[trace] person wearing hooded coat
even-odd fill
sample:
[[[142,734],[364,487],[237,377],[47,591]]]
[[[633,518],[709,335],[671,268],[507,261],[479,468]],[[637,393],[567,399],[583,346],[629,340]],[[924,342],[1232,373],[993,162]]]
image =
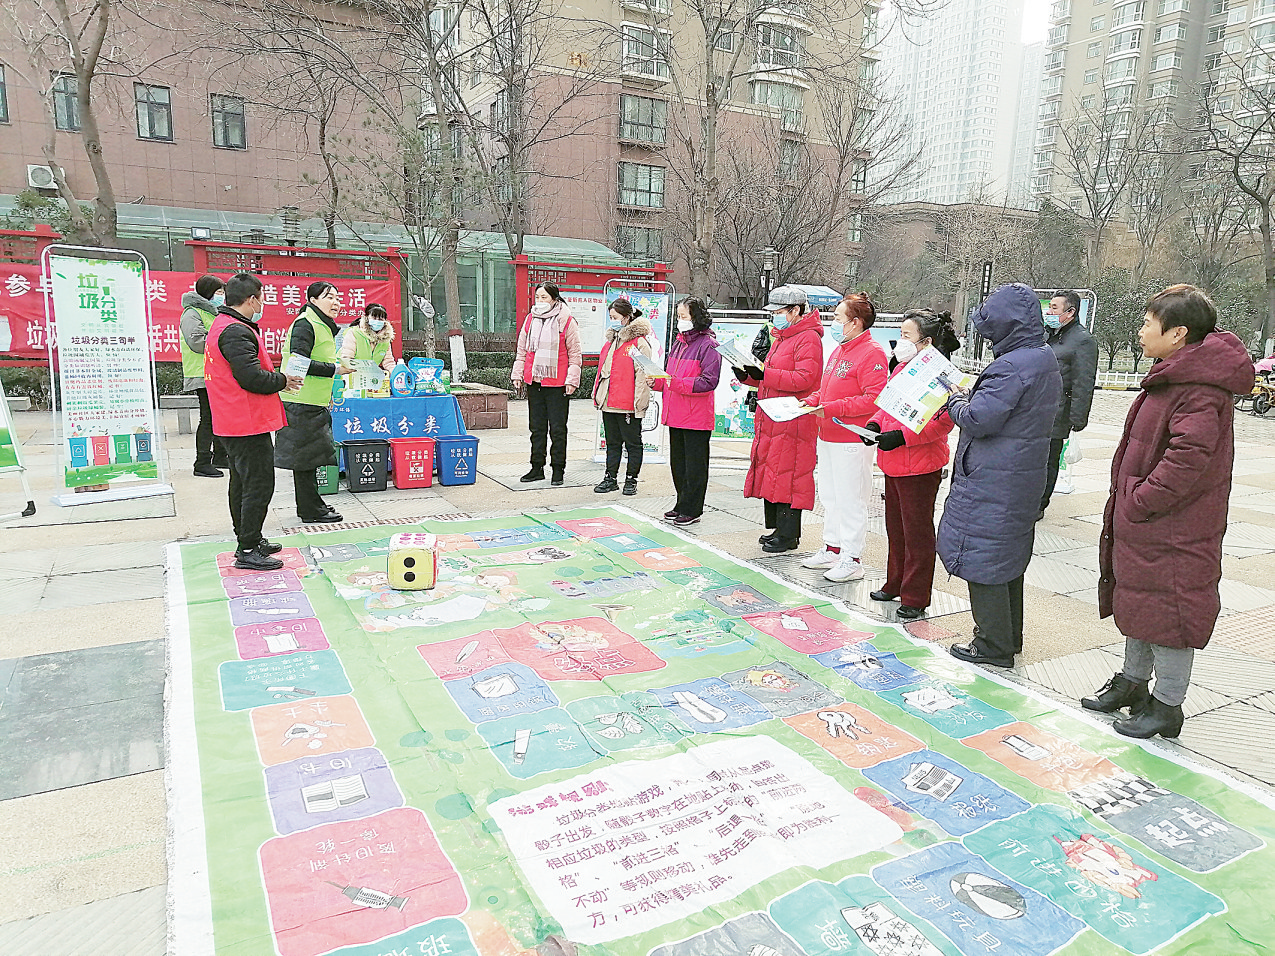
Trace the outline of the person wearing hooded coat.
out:
[[[1216,308],[1204,293],[1191,285],[1173,285],[1150,299],[1139,338],[1146,356],[1154,361],[1127,416],[1124,431],[1112,461],[1112,478],[1099,547],[1099,614],[1112,617],[1126,640],[1123,668],[1095,694],[1080,701],[1085,708],[1110,714],[1129,706],[1131,717],[1115,721],[1116,732],[1133,737],[1178,737],[1183,723],[1182,703],[1188,690],[1194,652],[1207,646],[1220,611],[1219,581],[1234,457],[1233,395],[1249,393],[1254,383],[1254,369],[1241,339],[1216,327]]]
[[[286,371],[292,355],[310,359],[301,390],[284,394],[283,404],[288,423],[276,436],[275,466],[293,472],[297,513],[304,523],[330,523],[343,521],[343,517],[324,501],[317,488],[317,468],[337,463],[330,410],[334,376],[352,371],[338,360],[335,342],[338,327],[334,318],[340,311],[338,292],[332,283],[318,281],[306,287],[307,304],[290,326],[282,353],[282,365]]]
[[[200,414],[195,436],[195,456],[193,475],[201,477],[224,477],[221,469],[230,467],[221,439],[214,434],[211,409],[204,377],[204,357],[206,337],[219,309],[224,303],[224,285],[218,277],[210,274],[202,276],[197,280],[193,291],[183,293],[181,300],[182,311],[180,319],[180,350],[183,372],[183,392],[196,394]]]
[[[814,508],[816,448],[820,424],[813,415],[803,415],[786,422],[775,422],[759,407],[754,422],[754,435],[743,495],[764,500],[766,528],[775,528],[773,534],[761,536],[762,549],[768,553],[779,553],[798,549],[801,535],[801,512]],[[758,402],[775,397],[794,397],[803,401],[819,388],[823,369],[822,324],[818,309],[802,314],[807,306],[804,290],[791,286],[780,286],[771,292],[765,309],[772,314],[771,345],[764,368],[735,369],[736,376],[743,384],[757,387]]]
[[[1012,667],[1023,641],[1023,577],[1032,554],[1035,524],[1045,484],[1051,430],[1063,390],[1056,356],[1046,343],[1039,302],[1032,288],[1018,282],[995,289],[971,319],[975,329],[991,344],[994,357],[968,392],[957,392],[948,399],[946,410],[961,434],[954,457],[951,486],[937,534],[938,555],[949,573],[967,581],[977,636],[967,645],[952,646],[950,654],[967,662]]]
[[[647,376],[634,362],[634,351],[649,359],[653,356],[650,341],[652,326],[627,298],[619,298],[610,305],[606,338],[599,355],[598,368],[592,396],[595,406],[601,411],[606,448],[605,476],[594,489],[597,494],[619,491],[618,471],[622,454],[627,452],[627,467],[623,495],[635,496],[643,458],[642,421],[649,405],[651,390]]]

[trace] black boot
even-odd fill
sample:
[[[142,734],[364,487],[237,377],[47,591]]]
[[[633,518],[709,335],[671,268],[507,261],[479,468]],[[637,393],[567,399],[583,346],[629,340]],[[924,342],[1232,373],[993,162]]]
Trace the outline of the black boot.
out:
[[[613,492],[619,490],[619,485],[615,476],[610,475],[606,475],[603,480],[595,486],[594,492],[600,494]]]
[[[638,479],[636,476],[630,476],[626,478],[622,492],[626,496],[635,496],[637,493]]]
[[[523,483],[527,483],[544,480],[545,476],[543,466],[537,466],[533,465],[529,471],[518,480]]]
[[[1138,714],[1129,718],[1115,720],[1114,729],[1122,735],[1140,739],[1144,739],[1159,735],[1166,738],[1177,738],[1180,734],[1184,721],[1184,717],[1181,705],[1168,705],[1151,695],[1146,705]]]
[[[551,475],[551,486],[562,486],[564,483],[564,476],[565,466],[552,466]]]
[[[1082,698],[1080,702],[1085,709],[1103,713],[1113,713],[1122,708],[1129,707],[1131,715],[1136,716],[1147,704],[1149,696],[1148,682],[1133,680],[1118,672],[1093,695]]]

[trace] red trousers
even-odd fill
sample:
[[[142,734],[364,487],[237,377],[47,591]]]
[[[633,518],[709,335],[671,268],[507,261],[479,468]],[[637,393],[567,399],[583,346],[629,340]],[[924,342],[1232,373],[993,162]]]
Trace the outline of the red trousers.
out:
[[[881,590],[900,596],[901,604],[917,608],[927,608],[930,601],[936,561],[936,539],[934,521],[935,503],[942,476],[941,469],[927,474],[885,478],[885,519],[888,544],[887,576]]]

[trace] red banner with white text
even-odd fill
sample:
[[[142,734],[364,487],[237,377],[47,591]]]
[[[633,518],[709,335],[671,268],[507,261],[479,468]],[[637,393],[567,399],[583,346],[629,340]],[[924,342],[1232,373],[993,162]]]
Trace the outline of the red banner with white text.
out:
[[[38,265],[5,264],[0,266],[0,354],[17,358],[37,359],[48,358],[48,334],[44,305],[44,284]],[[151,353],[155,361],[180,361],[179,330],[182,294],[192,291],[198,274],[191,272],[150,271],[148,275],[147,295],[152,312]],[[262,276],[264,308],[261,323],[266,347],[274,359],[278,361],[286,332],[305,301],[305,289],[315,278],[296,276]],[[392,280],[351,279],[320,277],[336,286],[342,307],[340,316],[334,316],[340,325],[352,321],[369,302],[387,304],[393,301]],[[391,315],[391,319],[398,326],[399,316]]]

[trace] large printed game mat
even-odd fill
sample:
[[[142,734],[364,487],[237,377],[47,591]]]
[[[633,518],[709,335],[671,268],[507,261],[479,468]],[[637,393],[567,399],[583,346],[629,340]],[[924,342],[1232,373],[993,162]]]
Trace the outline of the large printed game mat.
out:
[[[927,646],[620,508],[405,525],[440,536],[440,581],[433,591],[401,592],[387,588],[388,525],[288,537],[279,573],[235,571],[230,544],[172,545],[168,562],[172,671],[169,765],[172,846],[170,951],[184,956],[437,956],[1031,956],[1136,953],[1242,954],[1275,952],[1275,810],[1258,795],[1114,735],[1109,729],[972,670]]]

